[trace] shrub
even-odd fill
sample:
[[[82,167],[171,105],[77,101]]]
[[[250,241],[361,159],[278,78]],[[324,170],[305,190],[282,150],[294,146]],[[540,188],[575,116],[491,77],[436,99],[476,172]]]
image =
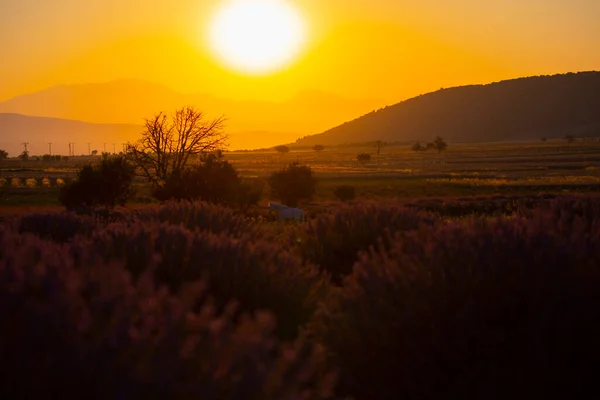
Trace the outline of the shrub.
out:
[[[111,224],[105,230],[95,233],[90,239],[92,248],[108,262],[112,260],[125,260],[127,269],[137,278],[145,271],[148,264],[155,262],[154,278],[158,284],[164,284],[174,293],[178,293],[186,283],[204,280],[208,285],[207,295],[214,300],[218,310],[223,310],[231,300],[239,301],[241,312],[249,312],[264,309],[274,312],[278,322],[277,333],[282,337],[290,339],[296,337],[299,327],[309,320],[328,287],[328,283],[315,268],[303,264],[299,257],[294,256],[277,245],[266,241],[247,238],[236,238],[204,232],[191,232],[181,227],[166,224],[142,223],[124,224]]]
[[[322,145],[314,145],[313,148],[314,151],[319,152],[323,151],[326,148]]]
[[[216,155],[211,154],[202,158],[202,164],[183,169],[180,173],[172,173],[164,186],[155,190],[154,195],[159,201],[174,200],[198,200],[231,206],[237,205],[243,208],[247,208],[252,205],[257,204],[262,193],[262,188],[257,183],[252,184],[242,181],[234,167],[227,161],[222,160],[221,152]]]
[[[62,187],[59,193],[59,199],[62,204],[69,209],[77,207],[85,207],[92,208],[98,206],[104,207],[107,209],[113,209],[117,205],[124,205],[127,200],[133,193],[132,185],[134,174],[133,168],[123,157],[113,156],[102,160],[100,164],[96,166],[88,165],[82,168],[78,173],[76,180]]]
[[[331,275],[334,282],[338,283],[346,276],[352,272],[353,265],[359,258],[359,252],[368,250],[370,246],[377,245],[379,237],[384,239],[385,243],[389,243],[389,237],[398,231],[413,230],[417,229],[422,225],[433,225],[437,220],[425,214],[406,209],[394,203],[361,203],[363,204],[344,205],[329,213],[323,213],[295,230],[290,229],[287,233],[289,241],[287,245],[296,249],[303,259],[318,266]]]
[[[502,399],[515,393],[525,397],[536,397],[559,393],[571,396],[597,394],[595,366],[600,353],[600,345],[597,338],[600,333],[600,226],[596,220],[593,234],[586,233],[583,225],[575,222],[567,229],[559,230],[560,221],[554,220],[554,229],[549,229],[548,220],[501,220],[490,222],[478,219],[458,224],[442,225],[409,232],[398,232],[393,244],[386,250],[382,247],[363,256],[342,289],[334,290],[317,315],[311,329],[317,339],[329,349],[332,363],[341,367],[340,394],[350,394],[357,399],[438,398],[481,398]]]
[[[346,201],[353,200],[355,197],[355,188],[352,186],[346,185],[342,185],[344,186],[337,186],[334,190],[333,194],[341,201]]]
[[[359,153],[357,156],[357,160],[361,163],[363,164],[369,162],[371,159],[371,155],[367,153]]]
[[[296,207],[301,200],[311,200],[315,193],[317,180],[314,176],[312,169],[308,166],[302,166],[298,162],[294,162],[287,167],[270,175],[268,182],[270,186],[272,195],[279,200],[291,207]]]
[[[278,145],[280,146],[275,146],[274,149],[279,153],[284,154],[289,152],[290,150],[291,149],[287,146],[283,145]]]
[[[105,264],[96,260],[93,253],[82,252],[76,261],[68,247],[48,244],[32,237],[7,233],[0,228],[0,316],[0,394],[1,398],[172,399],[209,398],[286,400],[331,398],[334,376],[323,364],[322,350],[299,340],[293,344],[279,343],[271,333],[276,322],[270,313],[260,312],[235,320],[230,309],[220,315],[206,302],[198,312],[192,312],[193,301],[201,290],[197,285],[190,285],[177,297],[156,286],[147,272],[133,284],[119,263]]]
[[[65,243],[79,234],[89,235],[98,225],[95,219],[85,216],[80,216],[73,213],[49,213],[47,214],[37,213],[22,215],[15,223],[16,228],[19,233],[31,233],[45,239],[49,239],[53,241]]]

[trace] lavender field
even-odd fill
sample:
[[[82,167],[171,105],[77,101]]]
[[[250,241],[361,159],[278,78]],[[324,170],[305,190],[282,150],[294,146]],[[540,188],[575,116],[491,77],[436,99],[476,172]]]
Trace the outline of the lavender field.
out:
[[[540,397],[555,393],[572,397],[598,395],[597,378],[600,340],[600,197],[595,195],[497,197],[451,200],[355,202],[322,212],[304,224],[281,223],[205,203],[173,203],[114,214],[108,219],[63,212],[28,214],[4,222],[0,231],[0,397],[18,394],[19,398],[152,399],[410,399]]]

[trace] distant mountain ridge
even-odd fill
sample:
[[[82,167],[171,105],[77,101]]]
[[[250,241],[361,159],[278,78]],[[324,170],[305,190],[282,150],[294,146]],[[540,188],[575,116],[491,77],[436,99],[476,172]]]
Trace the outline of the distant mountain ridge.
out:
[[[194,106],[204,112],[209,119],[223,115],[228,119],[226,127],[228,132],[235,132],[240,142],[244,142],[240,132],[255,131],[280,132],[286,134],[278,141],[295,140],[299,135],[319,132],[361,114],[382,106],[383,102],[376,100],[353,100],[317,91],[302,92],[285,102],[249,101],[234,101],[203,94],[181,94],[163,85],[140,80],[127,79],[102,83],[56,86],[37,92],[19,96],[0,103],[0,113],[15,113],[32,116],[40,116],[99,123],[120,123],[143,124],[144,118],[150,118],[159,111],[171,112],[178,108],[188,105]],[[243,147],[251,146],[253,138],[249,137],[246,144],[239,143]],[[289,134],[296,135],[290,138]]]
[[[572,134],[576,136],[600,136],[600,71],[583,72],[520,78],[483,85],[469,85],[440,90],[412,98],[394,105],[377,110],[318,134],[304,137],[297,140],[294,145],[309,146],[317,144],[334,145],[380,140],[391,141],[431,141],[437,134],[451,142],[472,142],[538,140],[543,137],[554,138]]]
[[[117,152],[121,151],[121,143],[137,139],[142,128],[142,125],[126,124],[102,124],[71,120],[43,117],[34,117],[11,113],[0,113],[0,148],[9,152],[9,156],[14,157],[21,153],[23,149],[22,142],[29,142],[28,149],[31,155],[43,155],[49,152],[48,142],[52,142],[52,154],[68,155],[68,143],[75,142],[75,155],[88,155],[88,141],[92,150],[104,151],[104,142],[106,142],[106,151],[113,152],[113,142]]]

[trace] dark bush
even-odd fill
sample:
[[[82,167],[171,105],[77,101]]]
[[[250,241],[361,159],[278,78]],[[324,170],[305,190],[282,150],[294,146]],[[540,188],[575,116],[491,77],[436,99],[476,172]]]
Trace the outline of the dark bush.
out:
[[[241,180],[232,164],[222,159],[222,156],[211,154],[201,159],[201,164],[186,168],[179,173],[173,173],[162,188],[158,188],[155,192],[155,196],[159,201],[174,200],[198,200],[231,206],[238,205],[245,208],[258,202],[263,189],[256,189],[257,185],[252,185]]]
[[[136,277],[145,271],[148,264],[155,262],[157,266],[153,274],[157,283],[166,285],[174,293],[178,293],[184,284],[201,280],[208,284],[207,295],[211,296],[220,311],[232,300],[240,301],[240,312],[251,312],[263,309],[273,311],[278,321],[277,333],[282,337],[289,339],[297,337],[299,327],[307,322],[328,289],[328,283],[315,268],[303,264],[300,258],[289,253],[278,245],[267,241],[248,238],[237,239],[224,235],[217,235],[207,232],[193,232],[173,225],[151,223],[113,224],[90,237],[91,248],[107,262],[114,260],[125,261],[127,269]]]
[[[324,367],[321,349],[299,341],[292,345],[279,343],[271,333],[275,325],[275,319],[268,312],[256,312],[253,317],[233,318],[231,308],[218,316],[208,302],[197,313],[192,311],[193,303],[202,289],[197,285],[188,285],[177,297],[154,285],[151,274],[152,264],[134,284],[119,263],[104,264],[96,259],[96,255],[81,249],[77,261],[68,247],[49,244],[27,235],[14,235],[0,229],[0,343],[0,397],[5,398],[41,399],[45,398],[126,399],[265,399],[269,400],[324,399],[331,398],[333,375]]]
[[[99,165],[92,166],[91,164],[84,167],[79,171],[75,180],[67,184],[60,189],[59,196],[59,200],[66,208],[71,209],[79,207],[93,208],[96,207],[103,207],[107,209],[113,209],[118,205],[125,205],[126,201],[133,193],[133,185],[134,169],[123,157],[113,156],[112,157],[104,158]]]
[[[329,213],[321,213],[309,222],[294,230],[290,229],[287,233],[290,247],[296,248],[300,256],[331,274],[333,281],[339,283],[341,279],[352,272],[353,265],[359,258],[359,251],[367,251],[369,247],[377,244],[379,238],[384,239],[384,243],[389,243],[389,236],[399,231],[417,230],[421,225],[433,225],[437,220],[426,214],[413,211],[393,203],[361,203],[363,204],[343,205]]]
[[[352,186],[346,185],[342,185],[344,186],[337,186],[334,190],[333,194],[341,201],[346,201],[353,200],[355,197],[355,188]]]
[[[80,216],[73,213],[49,213],[45,214],[39,213],[34,213],[21,216],[15,223],[18,233],[29,233],[34,234],[42,238],[58,242],[65,243],[77,235],[84,234],[89,234],[99,226],[95,219],[87,216]]]
[[[442,225],[410,232],[398,232],[388,251],[382,248],[362,257],[342,289],[334,290],[317,315],[311,330],[329,350],[332,363],[341,367],[340,394],[350,394],[357,399],[402,399],[477,398],[502,399],[519,392],[519,397],[543,397],[557,394],[577,397],[598,395],[596,367],[600,351],[600,223],[596,220],[593,231],[586,232],[585,225],[574,221],[565,229],[560,229],[561,221],[538,218],[532,220],[512,219],[489,222],[479,219],[458,224]]]
[[[279,171],[272,173],[268,180],[271,190],[272,196],[281,201],[286,205],[292,207],[296,207],[301,200],[311,200],[316,190],[317,181],[310,166],[302,166],[298,162],[294,162],[287,167]]]
[[[357,159],[360,163],[364,163],[362,164],[369,162],[371,159],[371,155],[367,153],[360,153],[357,155]]]

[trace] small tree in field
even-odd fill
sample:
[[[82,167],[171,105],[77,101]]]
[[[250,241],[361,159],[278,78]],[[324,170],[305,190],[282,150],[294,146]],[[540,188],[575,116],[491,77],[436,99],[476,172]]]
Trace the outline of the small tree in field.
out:
[[[99,165],[92,166],[91,164],[84,167],[78,172],[77,177],[74,181],[62,187],[59,193],[59,199],[62,204],[69,209],[81,207],[92,208],[99,206],[108,209],[106,210],[114,209],[116,205],[124,205],[126,201],[133,193],[132,186],[134,174],[133,166],[123,157],[113,156],[106,159],[103,159]]]
[[[387,145],[388,144],[384,141],[379,140],[374,143],[374,147],[376,148],[376,154],[379,155],[380,155],[381,149]]]
[[[364,164],[370,161],[371,159],[371,155],[367,153],[359,153],[357,156],[357,160],[362,164]]]
[[[437,135],[435,139],[433,142],[433,148],[437,150],[440,155],[442,151],[446,150],[448,146],[444,139],[438,136]]]
[[[313,145],[313,150],[317,152],[320,152],[324,150],[326,148],[322,145],[315,145],[314,147]]]
[[[153,184],[155,188],[164,186],[172,174],[180,174],[186,166],[191,157],[221,149],[226,146],[227,135],[223,131],[225,118],[221,117],[213,120],[206,120],[203,113],[192,107],[185,107],[176,111],[169,120],[165,113],[159,112],[154,118],[145,120],[145,128],[142,133],[142,138],[136,143],[127,143],[127,157],[136,168],[140,175],[144,177]]]
[[[201,164],[186,168],[182,171],[171,175],[164,187],[157,189],[154,194],[157,199],[163,201],[171,199],[180,200],[191,200],[198,199],[209,202],[231,206],[238,205],[243,208],[258,203],[262,190],[242,181],[232,164],[224,160],[221,153],[217,152],[202,157]]]
[[[546,142],[547,140],[547,138],[546,137],[542,137],[541,140],[542,142]]]
[[[417,142],[411,147],[412,151],[419,152],[425,151],[428,149],[419,142]]]
[[[24,161],[25,161],[29,160],[30,156],[29,157],[29,152],[24,150],[18,157],[20,159]]]
[[[284,154],[289,152],[290,150],[291,149],[287,146],[283,145],[279,145],[274,148],[278,153]]]
[[[0,149],[0,160],[4,160],[8,158],[8,152],[2,149]]]
[[[301,200],[310,200],[314,195],[317,182],[312,170],[309,166],[301,166],[298,162],[294,162],[287,167],[279,171],[272,173],[268,181],[271,191],[272,196],[281,201],[285,204],[292,207],[296,207]]]

